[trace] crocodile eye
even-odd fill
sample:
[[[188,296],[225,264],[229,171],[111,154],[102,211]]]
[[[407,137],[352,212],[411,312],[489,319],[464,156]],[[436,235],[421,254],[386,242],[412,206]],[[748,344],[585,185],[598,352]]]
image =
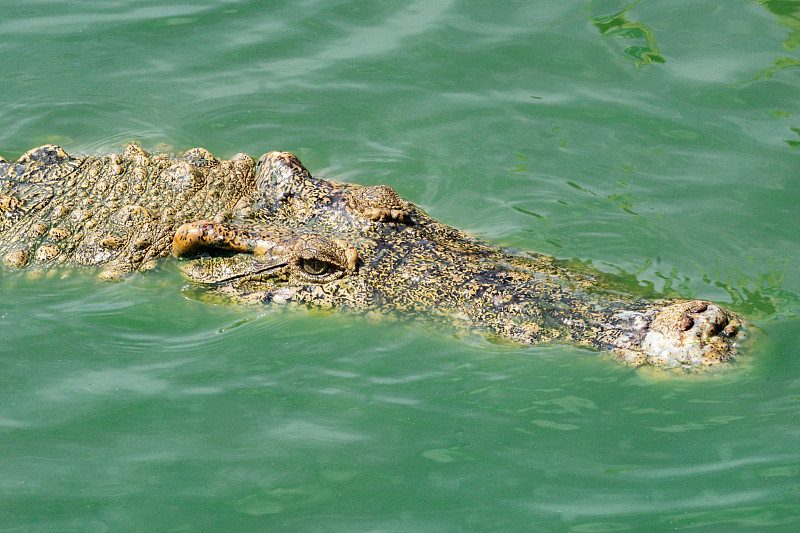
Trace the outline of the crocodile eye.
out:
[[[311,258],[305,259],[305,257],[302,261],[301,266],[305,272],[311,275],[318,276],[326,273],[329,269],[331,265],[330,263],[315,258]]]

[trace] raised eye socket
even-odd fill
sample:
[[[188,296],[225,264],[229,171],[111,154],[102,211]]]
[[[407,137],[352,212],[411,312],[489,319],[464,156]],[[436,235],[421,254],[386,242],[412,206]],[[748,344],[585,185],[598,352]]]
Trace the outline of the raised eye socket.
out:
[[[307,259],[303,259],[301,265],[304,271],[309,274],[317,276],[327,273],[331,265],[330,263],[314,258],[309,258]]]

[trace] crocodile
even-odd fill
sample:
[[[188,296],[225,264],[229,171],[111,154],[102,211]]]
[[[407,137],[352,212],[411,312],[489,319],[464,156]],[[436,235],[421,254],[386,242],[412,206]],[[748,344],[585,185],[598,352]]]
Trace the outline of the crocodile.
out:
[[[276,304],[285,303],[350,310],[371,317],[413,317],[430,326],[481,333],[493,341],[530,344],[567,343],[602,350],[625,364],[697,371],[725,365],[736,358],[747,328],[742,318],[712,302],[700,300],[647,299],[611,286],[606,276],[589,268],[577,268],[546,254],[512,251],[491,245],[435,220],[387,185],[363,186],[314,177],[292,153],[276,151],[263,155],[257,162],[243,153],[221,161],[200,147],[178,156],[150,155],[137,145],[129,145],[122,154],[103,157],[72,157],[58,146],[48,145],[30,150],[13,163],[0,158],[0,254],[4,270],[45,270],[60,265],[96,270],[104,280],[120,280],[133,271],[152,269],[160,258],[175,257],[185,278],[210,297],[236,303]]]

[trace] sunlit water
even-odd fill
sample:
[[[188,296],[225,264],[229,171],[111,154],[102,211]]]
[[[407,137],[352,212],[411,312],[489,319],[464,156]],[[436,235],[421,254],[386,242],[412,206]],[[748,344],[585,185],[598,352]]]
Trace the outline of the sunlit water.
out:
[[[119,284],[101,284],[88,277],[0,280],[0,531],[790,531],[800,529],[800,271],[798,158],[800,154],[800,2],[585,2],[475,3],[427,0],[387,6],[377,2],[159,2],[6,2],[0,9],[0,154],[10,159],[39,144],[54,142],[74,153],[110,153],[135,140],[149,150],[181,151],[200,144],[221,157],[279,149],[296,152],[312,173],[367,185],[387,183],[440,220],[498,244],[587,261],[604,271],[623,274],[643,291],[712,299],[745,314],[761,332],[754,347],[733,370],[713,377],[663,377],[622,367],[600,354],[567,346],[509,347],[400,324],[374,323],[352,316],[211,305],[186,297],[185,283],[170,265]]]

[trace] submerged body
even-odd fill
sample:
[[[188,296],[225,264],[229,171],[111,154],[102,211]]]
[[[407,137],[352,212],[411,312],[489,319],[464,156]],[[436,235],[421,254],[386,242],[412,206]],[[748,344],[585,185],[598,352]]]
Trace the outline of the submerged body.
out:
[[[129,147],[121,157],[74,159],[55,146],[34,149],[14,163],[0,161],[0,256],[9,268],[41,268],[61,262],[98,267],[109,279],[151,265],[153,259],[171,254],[185,259],[180,267],[192,281],[235,302],[293,302],[382,314],[423,317],[428,321],[524,343],[565,342],[609,350],[627,364],[698,368],[727,363],[736,352],[741,326],[741,319],[708,301],[651,301],[611,290],[596,273],[570,269],[551,257],[537,254],[514,254],[480,242],[433,219],[387,186],[364,187],[314,178],[291,153],[270,151],[255,166],[249,157],[239,154],[229,161],[219,161],[200,148],[179,157],[150,156],[137,147]]]

